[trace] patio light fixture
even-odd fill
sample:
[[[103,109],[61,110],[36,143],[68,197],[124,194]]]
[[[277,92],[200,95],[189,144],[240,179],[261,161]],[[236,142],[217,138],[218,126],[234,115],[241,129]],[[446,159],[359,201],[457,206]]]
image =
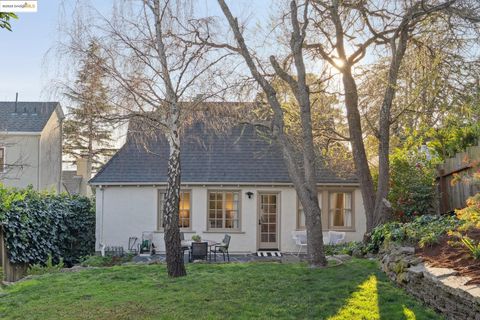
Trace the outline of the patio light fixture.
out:
[[[246,192],[246,194],[247,195],[249,199],[253,199],[252,198],[254,194],[254,193],[250,191]]]

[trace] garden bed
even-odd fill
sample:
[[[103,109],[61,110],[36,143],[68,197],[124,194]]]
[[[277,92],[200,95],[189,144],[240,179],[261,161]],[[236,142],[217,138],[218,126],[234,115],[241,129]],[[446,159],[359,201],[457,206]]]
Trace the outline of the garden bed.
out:
[[[416,254],[431,266],[435,267],[448,268],[453,269],[463,276],[471,278],[472,279],[465,284],[480,284],[480,260],[474,259],[464,246],[459,246],[457,240],[451,236],[445,235],[440,240],[438,244],[434,244],[430,246],[426,246],[422,248],[418,247],[416,249]],[[476,241],[480,241],[480,229],[475,229],[468,232],[468,237]]]

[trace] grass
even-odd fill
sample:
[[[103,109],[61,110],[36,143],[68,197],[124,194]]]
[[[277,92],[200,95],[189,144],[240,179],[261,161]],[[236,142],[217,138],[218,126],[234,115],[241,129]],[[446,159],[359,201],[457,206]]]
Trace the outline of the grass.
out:
[[[87,270],[74,273],[48,274],[4,288],[0,295],[0,319],[7,319],[230,319],[385,319],[439,319],[438,315],[426,308],[389,282],[374,261],[355,259],[341,266],[324,269],[312,269],[302,264],[257,263],[231,264],[197,264],[188,266],[188,277],[168,279],[164,265],[125,266]]]

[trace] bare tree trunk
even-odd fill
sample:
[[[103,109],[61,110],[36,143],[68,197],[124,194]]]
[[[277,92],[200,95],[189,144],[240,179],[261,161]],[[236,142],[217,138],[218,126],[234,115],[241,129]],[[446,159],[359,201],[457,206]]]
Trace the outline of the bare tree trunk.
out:
[[[311,266],[325,266],[327,262],[324,251],[323,244],[323,236],[321,218],[321,211],[318,204],[318,197],[316,189],[313,193],[305,189],[307,188],[297,188],[299,186],[296,186],[297,190],[297,194],[304,209],[306,226],[307,236],[307,252]]]
[[[379,172],[374,215],[374,224],[377,225],[384,223],[388,220],[388,213],[385,206],[389,190],[390,171],[389,158],[391,116],[391,108],[395,97],[397,81],[401,63],[405,53],[408,40],[408,31],[406,25],[400,32],[398,46],[396,42],[396,37],[391,40],[392,59],[390,65],[388,76],[388,82],[380,112],[379,125],[379,146],[378,150],[379,158]]]
[[[166,101],[170,110],[169,115],[167,139],[168,139],[170,150],[168,172],[168,182],[164,212],[165,216],[165,232],[164,236],[166,249],[166,258],[168,275],[172,277],[186,276],[186,270],[184,264],[184,260],[180,237],[179,220],[180,183],[181,179],[180,154],[179,121],[180,112],[177,105],[178,99],[173,86],[167,59],[166,49],[163,41],[162,18],[162,12],[160,0],[153,0],[153,11],[155,18],[155,32],[156,48],[161,65],[162,77],[166,90]]]
[[[325,266],[327,263],[323,248],[323,233],[321,219],[321,212],[318,202],[318,198],[316,170],[316,158],[314,150],[313,133],[311,114],[310,90],[307,84],[306,73],[303,57],[303,46],[305,38],[305,30],[308,23],[307,15],[308,3],[305,3],[304,27],[300,29],[300,24],[298,20],[298,10],[296,1],[291,1],[290,5],[291,11],[291,18],[293,31],[291,35],[290,45],[294,60],[295,68],[297,72],[297,81],[283,73],[277,63],[273,63],[275,70],[289,85],[293,91],[300,108],[300,117],[302,133],[302,142],[303,160],[305,183],[304,189],[299,184],[296,187],[302,195],[300,197],[305,213],[307,234],[307,249],[311,265]],[[291,170],[291,174],[298,175],[298,171]]]
[[[164,238],[166,249],[166,258],[168,275],[171,277],[180,277],[186,275],[183,252],[181,249],[181,244],[179,224],[179,212],[180,190],[181,167],[180,158],[180,142],[178,130],[174,128],[167,136],[169,144],[170,150],[168,166],[168,183],[166,193],[166,200],[164,204],[164,215],[165,231]]]
[[[343,70],[343,80],[345,95],[345,101],[347,112],[347,118],[349,126],[349,131],[352,147],[352,151],[362,194],[366,216],[366,232],[370,233],[373,229],[375,225],[374,217],[375,205],[375,190],[373,180],[369,166],[364,144],[362,130],[360,113],[358,107],[358,92],[356,83],[352,75],[350,70]]]
[[[302,142],[303,160],[301,169],[295,159],[295,149],[284,130],[284,115],[275,90],[271,83],[260,73],[245,42],[236,18],[235,19],[224,0],[217,0],[234,34],[238,47],[238,51],[243,57],[252,75],[265,92],[269,104],[273,112],[273,135],[282,150],[289,175],[292,180],[305,212],[307,232],[307,246],[309,261],[312,266],[325,266],[327,262],[323,248],[323,237],[321,221],[321,211],[318,204],[318,198],[316,184],[315,156],[312,130],[309,91],[306,80],[306,75],[302,51],[305,34],[306,25],[308,21],[306,17],[308,6],[305,6],[304,19],[304,25],[301,29],[297,16],[297,1],[291,1],[290,5],[293,30],[291,41],[291,49],[294,57],[298,80],[293,77],[280,67],[274,56],[270,56],[270,61],[278,76],[290,86],[294,93],[300,108],[300,113],[302,128]]]

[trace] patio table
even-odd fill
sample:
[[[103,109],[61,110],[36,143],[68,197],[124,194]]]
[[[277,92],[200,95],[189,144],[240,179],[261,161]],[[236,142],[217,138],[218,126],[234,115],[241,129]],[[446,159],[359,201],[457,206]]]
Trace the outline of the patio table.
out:
[[[207,243],[209,250],[209,259],[211,262],[211,248],[215,246],[220,244],[220,242],[212,240],[203,239],[199,242],[207,242]],[[192,244],[195,241],[191,240],[182,240],[181,242],[181,246],[191,248]]]

